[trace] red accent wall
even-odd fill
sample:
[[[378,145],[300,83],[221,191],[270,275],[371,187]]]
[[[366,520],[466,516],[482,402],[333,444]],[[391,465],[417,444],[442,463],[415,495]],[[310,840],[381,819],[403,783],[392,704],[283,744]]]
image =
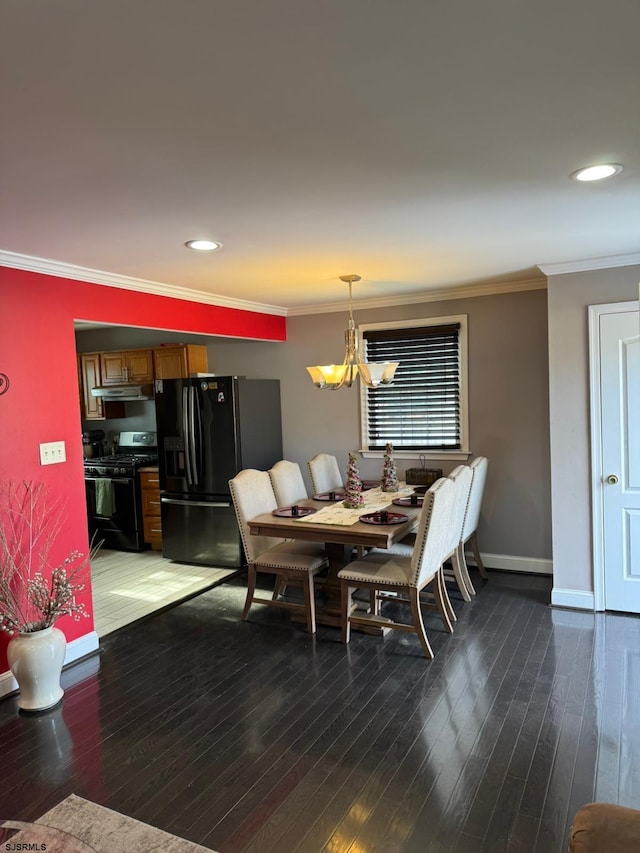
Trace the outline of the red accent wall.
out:
[[[44,481],[55,495],[65,500],[66,523],[52,556],[61,560],[75,549],[87,554],[88,538],[84,488],[80,406],[73,320],[77,319],[184,332],[278,341],[286,341],[286,320],[282,317],[208,305],[8,268],[0,266],[0,372],[9,376],[9,391],[0,397],[0,479],[30,479]],[[91,616],[77,623],[67,616],[58,622],[69,642],[93,630],[91,591],[88,586],[82,594],[82,599]],[[67,463],[41,467],[39,459],[39,443],[59,440],[66,442]],[[0,635],[0,673],[8,670],[6,655],[7,635]]]

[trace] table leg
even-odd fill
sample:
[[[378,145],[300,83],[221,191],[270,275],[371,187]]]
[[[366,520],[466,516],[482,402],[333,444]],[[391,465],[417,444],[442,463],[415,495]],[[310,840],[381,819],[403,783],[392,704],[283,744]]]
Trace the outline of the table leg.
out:
[[[341,628],[342,605],[341,600],[341,585],[337,576],[339,571],[351,561],[352,546],[335,543],[325,543],[325,549],[329,563],[329,568],[327,577],[320,591],[325,600],[323,604],[316,611],[317,621],[322,624]],[[385,636],[391,630],[377,626],[352,625],[352,631],[358,631],[378,636]],[[359,608],[359,614],[366,615],[370,610],[368,603],[363,608],[363,602],[358,606],[351,596],[350,611]]]
[[[337,543],[325,543],[325,549],[329,563],[329,570],[325,581],[320,591],[325,600],[322,608],[323,614],[330,621],[323,624],[334,624],[340,627],[341,623],[341,597],[340,582],[337,576],[339,571],[349,563],[352,547]]]
[[[316,604],[316,624],[340,628],[342,611],[340,582],[337,576],[339,571],[351,561],[351,555],[353,547],[338,543],[324,543],[329,565],[328,573],[323,583],[321,579],[316,579],[316,591],[320,599]],[[392,630],[375,625],[370,626],[353,624],[351,630],[377,636],[384,636]],[[352,600],[350,607],[351,611],[358,607],[359,615],[366,615],[370,610],[369,606],[363,601],[358,605]],[[305,617],[293,611],[291,618],[295,622],[305,622]]]

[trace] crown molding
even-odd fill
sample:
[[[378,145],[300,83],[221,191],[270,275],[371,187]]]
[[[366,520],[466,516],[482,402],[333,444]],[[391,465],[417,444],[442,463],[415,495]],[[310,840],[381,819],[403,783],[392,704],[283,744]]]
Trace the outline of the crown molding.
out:
[[[24,270],[121,289],[130,290],[210,305],[278,316],[286,316],[287,312],[283,307],[230,298],[214,294],[208,294],[192,289],[115,274],[53,260],[41,258],[0,250],[0,266]]]
[[[372,299],[354,302],[358,310],[414,304],[501,294],[514,292],[547,289],[547,280],[537,279],[528,279],[519,281],[440,288],[420,293]],[[339,302],[316,305],[293,307],[288,309],[287,316],[308,315],[344,311],[348,306],[348,302]]]
[[[640,253],[633,253],[631,254],[585,259],[573,261],[555,263],[543,264],[538,265],[538,269],[544,274],[548,276],[603,269],[634,265],[640,265]]]
[[[125,276],[53,260],[0,250],[0,266],[18,269],[111,287],[240,310],[286,317],[291,316],[319,314],[345,311],[346,301],[316,305],[285,307],[236,299],[153,281]],[[517,281],[445,287],[418,293],[377,298],[356,302],[358,309],[370,309],[500,294],[532,290],[546,289],[547,281],[540,279],[528,279]],[[640,263],[640,255],[637,260],[628,263]]]

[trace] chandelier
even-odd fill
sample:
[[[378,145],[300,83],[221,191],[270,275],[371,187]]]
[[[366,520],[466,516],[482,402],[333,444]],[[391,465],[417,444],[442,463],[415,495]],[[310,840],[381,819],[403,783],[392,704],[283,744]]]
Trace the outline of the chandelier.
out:
[[[358,375],[366,387],[373,388],[391,383],[399,362],[368,363],[360,361],[358,339],[353,318],[352,301],[352,283],[362,280],[358,274],[341,275],[339,279],[349,285],[349,319],[348,328],[345,332],[345,354],[343,363],[339,365],[310,366],[306,368],[317,389],[336,390],[344,386],[350,387]]]

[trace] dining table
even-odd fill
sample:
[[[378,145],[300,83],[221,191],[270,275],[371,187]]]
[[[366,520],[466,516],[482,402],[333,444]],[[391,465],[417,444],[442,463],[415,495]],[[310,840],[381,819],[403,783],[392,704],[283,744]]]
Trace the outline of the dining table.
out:
[[[328,573],[319,590],[322,599],[316,608],[316,620],[319,624],[341,627],[341,596],[338,572],[352,561],[353,549],[388,549],[417,528],[420,516],[422,495],[418,496],[419,504],[413,505],[409,503],[415,488],[400,481],[397,492],[385,492],[378,486],[363,491],[364,506],[353,510],[344,507],[341,492],[331,493],[331,499],[327,494],[297,501],[298,515],[293,515],[291,507],[282,507],[270,513],[264,513],[248,521],[250,534],[323,543],[329,564]],[[366,613],[368,609],[368,595],[365,601],[352,602],[352,606]],[[386,633],[387,629],[363,626],[361,630],[378,635]],[[403,502],[400,506],[393,503],[394,500]],[[307,515],[309,507],[313,511]]]

